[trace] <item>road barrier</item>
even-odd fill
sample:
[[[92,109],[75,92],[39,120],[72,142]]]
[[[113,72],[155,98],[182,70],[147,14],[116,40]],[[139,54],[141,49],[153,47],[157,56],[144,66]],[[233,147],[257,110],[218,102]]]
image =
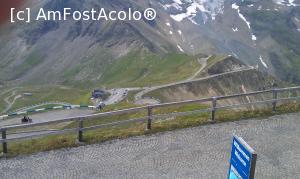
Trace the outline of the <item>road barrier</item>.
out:
[[[72,104],[64,102],[54,101],[48,101],[50,102],[45,102],[29,106],[24,107],[16,110],[14,111],[17,112],[26,111],[31,109],[35,109],[42,106],[53,105],[60,106],[58,105],[62,106],[67,105],[72,105]]]
[[[94,114],[61,119],[53,121],[46,122],[34,123],[10,126],[1,127],[0,131],[2,135],[2,139],[0,139],[0,143],[2,143],[4,157],[8,152],[7,143],[12,141],[28,139],[40,137],[50,135],[56,135],[74,132],[78,132],[78,141],[83,143],[83,136],[84,132],[90,130],[99,129],[111,126],[118,126],[131,123],[141,122],[146,123],[146,130],[151,130],[153,121],[157,119],[162,119],[171,117],[184,116],[197,113],[210,112],[211,116],[210,120],[212,124],[217,122],[216,115],[217,110],[224,109],[230,109],[251,106],[266,104],[271,104],[274,112],[276,111],[277,103],[281,101],[299,100],[300,96],[296,92],[296,96],[291,97],[291,96],[279,98],[279,94],[284,92],[288,92],[300,90],[300,86],[296,86],[298,87],[293,87],[277,89],[273,89],[246,93],[237,94],[225,96],[218,96],[207,98],[201,99],[167,103],[146,106],[127,109]],[[44,131],[44,133],[33,134],[28,136],[23,136],[12,138],[7,138],[7,131],[34,127],[67,122],[74,122],[78,122],[78,127],[70,129],[58,130]],[[140,118],[132,119],[97,125],[86,127],[84,127],[84,121],[85,121],[97,118],[131,113],[135,112],[146,111],[147,111],[147,116]],[[211,108],[197,110],[184,112],[177,112],[165,114],[153,115],[153,110],[158,108],[190,104],[194,104],[195,103],[211,103]],[[231,105],[218,106],[218,101],[225,100],[242,97],[248,97],[256,95],[265,95],[268,94],[271,96],[271,99]]]

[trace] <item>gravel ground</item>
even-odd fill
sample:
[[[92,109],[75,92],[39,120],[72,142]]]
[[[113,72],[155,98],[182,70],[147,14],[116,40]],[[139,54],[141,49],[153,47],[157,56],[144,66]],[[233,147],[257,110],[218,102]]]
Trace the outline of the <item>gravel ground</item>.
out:
[[[229,163],[232,135],[234,133],[244,138],[256,151],[258,155],[256,174],[256,178],[300,178],[300,126],[299,113],[271,117],[261,120],[251,120],[210,125],[162,133],[154,135],[148,136],[135,137],[123,140],[116,140],[106,143],[41,153],[33,155],[0,160],[0,178],[88,178],[138,178],[208,178],[217,179],[226,178]]]

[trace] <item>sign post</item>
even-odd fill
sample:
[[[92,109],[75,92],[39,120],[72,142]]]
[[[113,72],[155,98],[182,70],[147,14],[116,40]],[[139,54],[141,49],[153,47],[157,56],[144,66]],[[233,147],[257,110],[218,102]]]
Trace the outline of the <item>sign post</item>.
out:
[[[232,145],[230,164],[228,175],[228,179],[254,179],[257,155],[253,149],[241,138],[235,135],[234,134]]]

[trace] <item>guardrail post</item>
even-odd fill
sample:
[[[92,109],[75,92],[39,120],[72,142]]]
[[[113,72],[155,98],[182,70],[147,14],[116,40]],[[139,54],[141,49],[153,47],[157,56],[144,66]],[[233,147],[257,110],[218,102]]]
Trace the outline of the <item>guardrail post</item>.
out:
[[[7,154],[8,152],[7,146],[7,142],[5,141],[3,143],[2,141],[3,153],[4,158]],[[6,130],[2,130],[1,132],[2,134],[2,140],[4,140],[7,138],[6,135]]]
[[[212,97],[212,108],[211,117],[211,121],[212,123],[216,123],[216,120],[215,115],[217,108],[216,110],[217,102],[217,97]]]
[[[148,107],[148,117],[147,126],[147,130],[151,130],[152,126],[152,117],[153,119],[152,112],[153,108],[152,107]]]
[[[82,132],[83,126],[83,120],[81,117],[79,120],[78,136],[78,140],[79,142],[83,142],[83,130]]]
[[[278,92],[277,89],[273,89],[272,91],[273,95],[273,100],[277,100],[278,96]],[[273,101],[272,104],[272,111],[275,112],[276,112],[277,101]]]

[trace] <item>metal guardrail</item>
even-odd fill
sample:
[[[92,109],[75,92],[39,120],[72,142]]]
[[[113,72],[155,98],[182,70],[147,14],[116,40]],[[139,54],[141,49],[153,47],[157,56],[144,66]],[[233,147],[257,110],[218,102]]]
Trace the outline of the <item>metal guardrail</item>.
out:
[[[264,104],[272,104],[272,109],[275,113],[276,109],[277,103],[281,101],[294,100],[299,100],[300,96],[283,98],[278,98],[278,94],[282,92],[300,90],[300,86],[295,87],[258,91],[254,92],[237,94],[225,96],[219,96],[208,98],[193,100],[189,100],[178,102],[166,103],[146,106],[114,111],[81,116],[66,118],[53,121],[44,122],[9,126],[1,127],[0,131],[2,135],[2,139],[0,139],[0,143],[2,143],[3,153],[5,156],[8,152],[7,145],[8,142],[18,140],[29,139],[42,136],[63,134],[67,133],[76,132],[78,133],[78,141],[83,143],[83,132],[90,130],[99,129],[111,126],[117,126],[131,123],[142,122],[146,122],[147,124],[146,130],[151,130],[152,126],[152,121],[156,119],[168,118],[170,117],[183,116],[198,113],[207,112],[211,112],[211,123],[216,123],[217,121],[215,115],[217,110],[224,109],[229,109],[242,107],[247,106],[259,105]],[[7,131],[12,130],[28,128],[32,127],[43,126],[51,124],[67,122],[71,122],[76,120],[78,123],[78,127],[70,129],[45,131],[41,133],[13,138],[7,138]],[[118,115],[142,111],[147,109],[147,116],[140,118],[120,121],[98,125],[88,127],[84,127],[83,122],[89,120],[97,118]],[[189,104],[198,103],[206,103],[211,102],[211,108],[192,111],[182,112],[177,112],[165,114],[153,115],[153,109],[172,106]],[[217,101],[223,100],[241,97],[247,97],[262,94],[269,94],[272,96],[271,99],[259,101],[223,106],[217,106]]]
[[[72,104],[64,102],[54,101],[50,101],[48,102],[44,102],[37,104],[32,105],[30,106],[24,107],[17,109],[14,111],[12,111],[16,113],[18,112],[22,112],[37,108],[41,106],[51,105],[55,105],[68,106],[72,105]]]

